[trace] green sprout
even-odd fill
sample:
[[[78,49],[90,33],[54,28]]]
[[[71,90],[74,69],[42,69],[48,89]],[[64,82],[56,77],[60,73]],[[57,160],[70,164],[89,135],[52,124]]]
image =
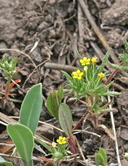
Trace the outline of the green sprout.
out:
[[[0,60],[0,67],[3,71],[4,76],[5,74],[5,79],[7,79],[9,81],[13,80],[16,75],[18,72],[16,69],[17,61],[18,59],[13,57],[9,57],[9,59],[6,55],[5,57],[4,55],[3,60]]]
[[[42,145],[43,146],[49,151],[51,152],[45,155],[47,156],[51,155],[55,158],[53,159],[55,163],[56,163],[63,159],[66,159],[66,157],[68,150],[68,138],[60,136],[59,137],[56,141],[56,142],[53,141],[51,145],[52,146],[49,146],[44,142],[41,140],[37,138],[36,138]]]
[[[5,57],[4,55],[3,60],[0,60],[0,67],[3,72],[4,75],[6,80],[7,80],[7,87],[5,93],[5,97],[1,100],[0,101],[1,102],[8,97],[9,93],[13,86],[21,81],[22,80],[15,80],[15,81],[13,80],[19,71],[23,69],[16,70],[17,61],[18,59],[13,57],[9,57],[9,59],[6,55]]]
[[[107,156],[105,150],[103,148],[99,148],[99,152],[97,153],[95,153],[95,160],[96,166],[107,166]]]

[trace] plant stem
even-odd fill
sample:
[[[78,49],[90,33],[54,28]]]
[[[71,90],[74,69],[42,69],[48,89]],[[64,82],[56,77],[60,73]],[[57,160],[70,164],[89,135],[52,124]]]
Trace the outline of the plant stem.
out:
[[[25,166],[35,166],[33,164],[33,160],[29,161],[23,161],[24,165]]]

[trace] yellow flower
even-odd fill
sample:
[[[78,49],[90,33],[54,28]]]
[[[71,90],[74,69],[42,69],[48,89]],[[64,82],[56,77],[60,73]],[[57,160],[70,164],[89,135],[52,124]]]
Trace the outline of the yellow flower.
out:
[[[84,66],[84,71],[87,72],[88,68],[87,66]]]
[[[126,154],[123,156],[128,158],[128,153],[124,153]]]
[[[60,144],[66,144],[67,143],[66,138],[66,137],[59,136],[59,137],[60,138],[55,141],[58,142]]]
[[[84,66],[85,65],[89,65],[90,63],[90,58],[84,57],[82,58],[84,59],[80,59],[80,63]]]
[[[54,149],[57,145],[57,143],[53,142],[52,141],[52,146]]]
[[[102,72],[97,75],[101,78],[105,77],[105,76]]]
[[[83,72],[80,71],[80,70],[76,70],[78,71],[72,72],[73,78],[76,78],[80,80],[82,78]]]
[[[93,57],[91,60],[92,64],[96,63],[97,61],[97,57]]]

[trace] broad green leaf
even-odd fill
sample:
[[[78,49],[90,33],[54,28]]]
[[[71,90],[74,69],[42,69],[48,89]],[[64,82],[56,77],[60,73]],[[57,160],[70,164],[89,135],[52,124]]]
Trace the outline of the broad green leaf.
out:
[[[58,112],[59,106],[63,97],[63,87],[60,87],[58,91],[53,91],[48,97],[46,103],[46,107],[47,105],[48,110],[51,114],[52,115],[57,119],[58,119]]]
[[[24,166],[33,166],[32,156],[34,145],[34,141],[33,134],[30,129],[25,126],[21,124],[8,124],[7,129],[9,135],[13,141],[19,154],[21,157],[24,164]]]
[[[59,122],[61,127],[67,136],[70,137],[72,133],[72,118],[71,111],[68,106],[67,104],[61,103],[59,107]]]
[[[5,160],[0,156],[0,163],[5,165],[8,166],[13,166],[13,164],[12,163]]]
[[[33,86],[28,92],[25,97],[21,106],[20,115],[20,123],[28,127],[33,133],[34,136],[37,127],[40,114],[42,106],[42,85],[40,84],[36,84],[38,85]]]

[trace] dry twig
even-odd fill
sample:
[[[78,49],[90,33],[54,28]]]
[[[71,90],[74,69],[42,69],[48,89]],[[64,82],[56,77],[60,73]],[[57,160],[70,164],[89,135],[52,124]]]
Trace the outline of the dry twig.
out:
[[[102,43],[104,47],[106,50],[107,51],[111,49],[111,57],[114,63],[119,64],[119,60],[118,59],[114,54],[114,53],[111,48],[106,41],[106,40],[100,31],[100,30],[94,21],[88,9],[87,4],[83,1],[85,0],[80,0],[79,2],[86,16],[94,31]]]

